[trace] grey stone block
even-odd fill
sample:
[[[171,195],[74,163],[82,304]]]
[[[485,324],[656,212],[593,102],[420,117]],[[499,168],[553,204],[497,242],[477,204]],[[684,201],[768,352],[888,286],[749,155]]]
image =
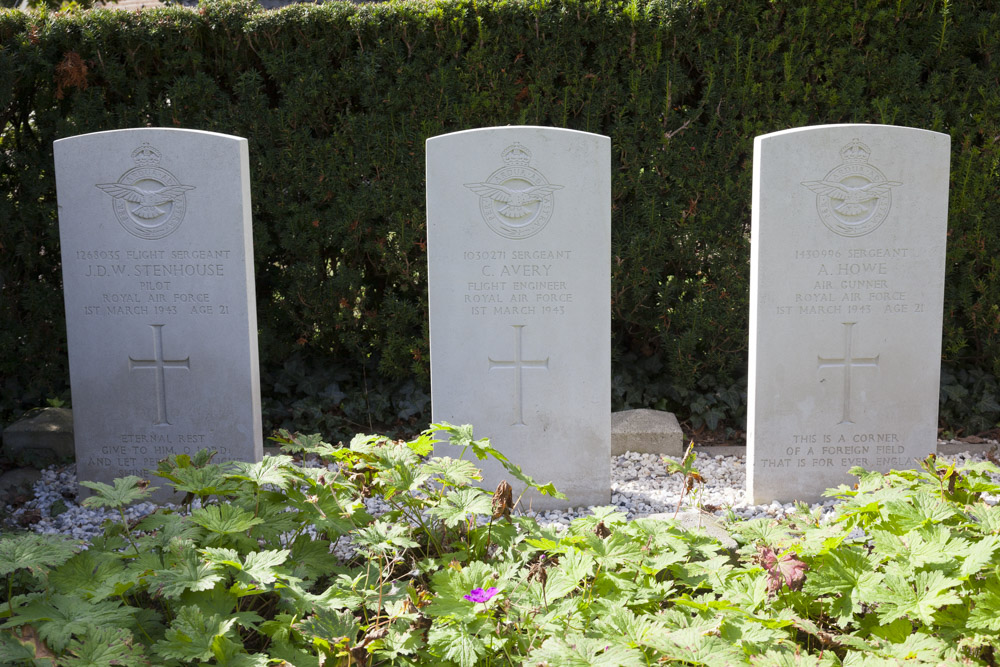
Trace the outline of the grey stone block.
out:
[[[33,412],[4,429],[3,446],[4,455],[18,463],[38,468],[44,467],[53,463],[74,460],[74,436],[72,410],[64,408],[44,408]]]
[[[0,500],[4,503],[12,502],[15,497],[19,495],[24,494],[31,496],[34,483],[38,481],[41,477],[41,472],[33,468],[28,467],[24,468],[18,468],[10,470],[0,475]]]
[[[629,451],[642,453],[663,454],[673,456],[682,456],[684,451],[683,434],[674,413],[649,409],[634,409],[611,414],[611,441],[612,455],[620,455]]]

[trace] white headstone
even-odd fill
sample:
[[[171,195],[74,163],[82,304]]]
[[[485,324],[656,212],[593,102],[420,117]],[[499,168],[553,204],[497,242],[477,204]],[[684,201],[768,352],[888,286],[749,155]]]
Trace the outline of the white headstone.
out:
[[[78,479],[106,482],[132,473],[149,479],[162,488],[159,497],[167,497],[166,482],[147,473],[169,454],[193,453],[204,448],[218,450],[216,460],[261,460],[262,442],[247,140],[209,132],[173,129],[131,129],[76,136],[56,141],[54,146]]]
[[[871,470],[909,469],[936,448],[949,173],[950,140],[947,135],[918,129],[873,125],[834,125],[793,129],[755,138],[753,174],[747,489],[753,502],[817,500],[825,489],[856,481],[847,471],[855,465]]]
[[[477,437],[489,437],[501,452],[541,483],[551,482],[569,497],[569,505],[606,504],[610,499],[610,141],[607,137],[571,130],[535,127],[506,127],[469,130],[427,140],[427,192],[430,334],[433,420],[473,424]],[[503,478],[516,485],[498,466],[486,466],[483,486],[491,489]],[[529,499],[535,508],[567,505],[535,495]]]

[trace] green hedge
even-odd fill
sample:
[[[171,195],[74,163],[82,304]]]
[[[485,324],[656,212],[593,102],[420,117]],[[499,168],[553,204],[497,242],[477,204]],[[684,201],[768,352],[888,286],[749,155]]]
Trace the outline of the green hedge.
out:
[[[946,365],[1000,375],[1000,174],[1000,11],[994,2],[814,0],[457,1],[355,5],[338,2],[263,12],[252,3],[208,3],[197,10],[31,15],[3,10],[0,20],[0,419],[65,391],[67,372],[52,159],[52,140],[76,134],[144,125],[203,129],[245,136],[250,142],[260,344],[269,427],[296,416],[329,432],[377,421],[429,419],[423,141],[436,134],[491,125],[532,124],[564,127],[610,135],[613,149],[613,314],[615,405],[660,405],[705,422],[722,417],[737,426],[743,410],[747,351],[749,233],[752,143],[756,135],[802,125],[850,122],[892,123],[948,132],[953,144],[944,355]]]

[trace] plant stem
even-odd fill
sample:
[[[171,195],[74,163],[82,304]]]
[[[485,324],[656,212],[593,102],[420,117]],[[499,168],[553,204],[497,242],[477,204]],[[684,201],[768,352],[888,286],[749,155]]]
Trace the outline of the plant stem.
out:
[[[119,506],[118,508],[127,539],[132,546],[135,551],[137,556],[141,554],[140,553],[137,545],[133,539],[130,531],[128,526],[128,522],[125,515],[123,507]]]

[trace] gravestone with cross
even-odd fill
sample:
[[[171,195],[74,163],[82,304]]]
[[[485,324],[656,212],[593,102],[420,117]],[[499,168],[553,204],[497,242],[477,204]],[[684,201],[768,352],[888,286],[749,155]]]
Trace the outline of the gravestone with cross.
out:
[[[825,489],[856,481],[848,472],[855,465],[871,470],[908,469],[936,448],[950,145],[949,136],[919,129],[873,125],[833,125],[794,129],[761,136],[755,139],[751,245],[751,287],[747,490],[753,502],[817,501]]]
[[[488,437],[501,452],[541,483],[551,482],[569,497],[569,505],[605,504],[610,500],[610,142],[607,137],[569,130],[534,127],[505,127],[464,131],[432,138],[427,143],[428,266],[433,420],[473,425],[477,437]],[[502,478],[517,486],[497,465],[484,466],[484,486],[492,489]],[[543,497],[525,497],[536,509],[568,504]]]
[[[218,451],[215,461],[261,459],[262,445],[251,234],[248,152],[246,139],[207,132],[170,129],[131,129],[83,135],[56,141],[54,147],[78,479],[110,483],[115,477],[136,474],[161,487],[158,499],[171,498],[164,481],[150,476],[158,461],[171,454],[191,454],[204,448]]]

